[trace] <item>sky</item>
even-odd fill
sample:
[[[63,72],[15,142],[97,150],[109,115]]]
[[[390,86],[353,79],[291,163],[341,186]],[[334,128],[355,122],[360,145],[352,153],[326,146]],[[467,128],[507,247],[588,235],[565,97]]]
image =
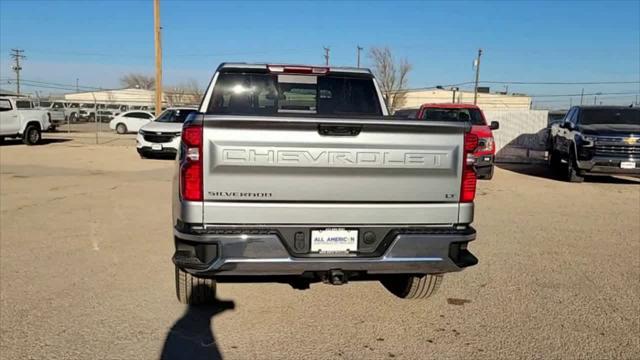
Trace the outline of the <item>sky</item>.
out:
[[[636,94],[640,94],[640,1],[523,1],[473,2],[398,1],[304,2],[288,1],[230,2],[161,0],[161,11],[164,83],[169,87],[194,79],[204,88],[218,64],[227,61],[315,64],[323,64],[323,46],[330,47],[330,64],[336,66],[356,66],[356,46],[363,46],[362,61],[364,67],[371,65],[366,52],[372,47],[389,47],[397,58],[406,58],[414,66],[409,78],[409,87],[415,88],[471,82],[475,75],[471,64],[479,48],[483,49],[480,76],[481,81],[512,82],[507,84],[481,83],[495,91],[521,92],[536,95],[555,95],[600,93],[599,100],[621,103],[636,101]],[[0,0],[0,88],[14,90],[15,84],[10,53],[12,48],[24,49],[22,79],[74,86],[77,78],[81,87],[120,88],[120,76],[133,72],[154,75],[153,1],[92,1]],[[580,101],[578,96],[535,96],[534,103],[551,107],[559,107]],[[513,82],[631,82],[624,84],[517,84]],[[38,88],[31,85],[22,88],[26,91],[66,92],[62,89]]]

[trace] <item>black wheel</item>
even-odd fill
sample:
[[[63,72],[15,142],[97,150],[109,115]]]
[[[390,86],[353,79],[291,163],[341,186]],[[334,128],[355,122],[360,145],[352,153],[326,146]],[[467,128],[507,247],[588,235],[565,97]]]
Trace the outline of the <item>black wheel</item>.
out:
[[[400,298],[405,299],[425,299],[430,297],[436,293],[442,281],[443,275],[439,274],[428,274],[423,276],[403,275],[393,275],[381,280],[381,284],[390,292]]]
[[[549,165],[552,171],[557,174],[561,168],[562,165],[561,160],[561,156],[555,151],[550,152]]]
[[[584,178],[580,173],[579,170],[576,165],[576,161],[574,152],[572,151],[566,165],[566,180],[570,182],[574,182],[578,183],[583,182]]]
[[[77,113],[73,112],[75,113],[71,113],[69,117],[69,122],[76,122],[78,121],[78,117]]]
[[[493,176],[494,170],[494,165],[489,165],[491,166],[482,167],[477,170],[477,178],[480,180],[491,180]]]
[[[126,125],[122,123],[118,123],[116,127],[116,132],[119,134],[124,134],[128,132]]]
[[[37,126],[33,125],[28,125],[23,135],[23,142],[28,145],[34,145],[38,143],[40,141],[41,137],[41,132],[39,128]]]
[[[94,122],[95,120],[95,114],[90,114],[88,117],[88,119],[90,122]]]
[[[198,278],[176,267],[175,268],[175,277],[176,295],[179,301],[184,304],[194,305],[203,304],[214,304],[216,299],[216,283],[214,279],[206,278]]]
[[[494,166],[493,164],[490,168],[489,172],[487,173],[483,179],[486,180],[491,180],[493,178],[494,170]]]

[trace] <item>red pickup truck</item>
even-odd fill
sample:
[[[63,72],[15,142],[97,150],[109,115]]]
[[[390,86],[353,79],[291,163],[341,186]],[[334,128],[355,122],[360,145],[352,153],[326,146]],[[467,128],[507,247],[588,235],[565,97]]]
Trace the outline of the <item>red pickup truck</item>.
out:
[[[472,126],[471,133],[476,134],[479,140],[479,144],[474,153],[476,157],[476,171],[478,179],[491,179],[493,175],[493,165],[495,153],[495,144],[492,131],[499,128],[499,123],[493,120],[488,126],[483,113],[477,105],[467,104],[443,103],[428,103],[420,106],[420,108],[408,108],[397,110],[393,116],[400,118],[421,119],[435,121],[469,121]]]

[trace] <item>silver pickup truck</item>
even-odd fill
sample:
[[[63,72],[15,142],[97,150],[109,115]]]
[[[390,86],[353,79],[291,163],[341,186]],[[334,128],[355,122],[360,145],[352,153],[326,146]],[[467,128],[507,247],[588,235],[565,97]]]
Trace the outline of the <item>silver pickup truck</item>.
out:
[[[472,227],[476,181],[473,152],[478,142],[476,136],[469,133],[471,124],[390,119],[374,76],[366,69],[232,63],[223,63],[215,72],[198,112],[190,115],[183,127],[173,188],[173,219],[175,282],[178,299],[185,304],[214,302],[216,282],[285,282],[298,289],[307,289],[312,282],[323,282],[336,285],[359,280],[377,280],[392,293],[401,298],[425,298],[431,296],[440,284],[444,273],[459,271],[478,262],[466,246],[477,237]]]

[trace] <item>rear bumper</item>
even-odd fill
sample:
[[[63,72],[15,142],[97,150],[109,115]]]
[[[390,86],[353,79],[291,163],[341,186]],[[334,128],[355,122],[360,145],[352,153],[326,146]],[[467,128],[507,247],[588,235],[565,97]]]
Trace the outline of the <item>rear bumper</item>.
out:
[[[475,239],[477,233],[471,228],[459,231],[434,230],[433,232],[415,233],[415,231],[394,233],[393,237],[378,256],[331,257],[316,255],[292,256],[291,251],[278,234],[265,231],[249,231],[226,234],[186,234],[175,230],[176,250],[172,261],[179,267],[198,276],[234,277],[253,276],[298,276],[310,272],[327,272],[333,270],[340,270],[344,272],[362,272],[369,275],[384,274],[427,274],[453,272],[477,264],[478,260],[467,249],[467,244]]]
[[[615,174],[640,175],[640,159],[635,159],[631,158],[629,159],[617,157],[608,157],[598,156],[588,160],[578,160],[577,163],[579,169],[584,172],[590,174]],[[635,169],[625,169],[621,168],[621,162],[634,162],[636,165]]]

